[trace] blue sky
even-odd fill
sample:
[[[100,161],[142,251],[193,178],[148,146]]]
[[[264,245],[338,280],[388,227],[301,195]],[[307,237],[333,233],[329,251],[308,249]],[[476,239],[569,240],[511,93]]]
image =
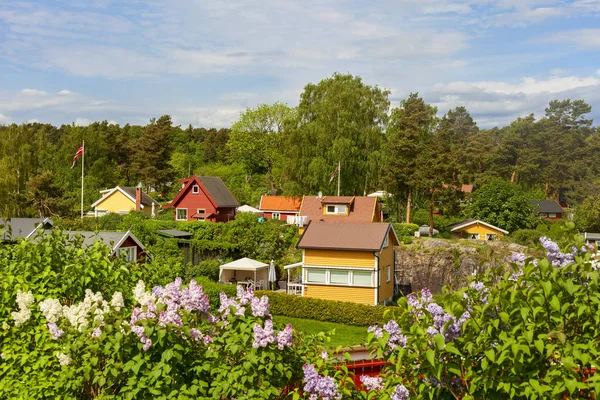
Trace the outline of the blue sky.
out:
[[[592,105],[594,118],[600,122],[600,0],[381,0],[359,1],[265,0],[260,1],[128,0],[54,0],[36,1],[0,0],[0,123],[32,121],[85,124],[101,119],[121,123],[146,124],[150,118],[169,113],[177,124],[211,127],[229,126],[245,108],[280,101],[296,106],[303,87],[339,72],[361,76],[365,82],[391,90],[392,107],[411,92],[418,92],[442,112],[463,104],[482,127],[504,126],[516,117],[534,113],[540,116],[551,99],[582,98]]]

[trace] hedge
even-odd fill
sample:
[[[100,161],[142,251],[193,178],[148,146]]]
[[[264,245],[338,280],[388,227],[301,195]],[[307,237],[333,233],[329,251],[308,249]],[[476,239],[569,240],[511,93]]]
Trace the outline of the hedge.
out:
[[[401,308],[388,306],[372,306],[348,302],[333,301],[303,297],[268,291],[255,291],[256,296],[268,295],[269,301],[269,310],[275,315],[316,320],[321,321],[338,323],[357,326],[369,326],[379,324],[383,324],[393,318],[394,313],[401,311]]]

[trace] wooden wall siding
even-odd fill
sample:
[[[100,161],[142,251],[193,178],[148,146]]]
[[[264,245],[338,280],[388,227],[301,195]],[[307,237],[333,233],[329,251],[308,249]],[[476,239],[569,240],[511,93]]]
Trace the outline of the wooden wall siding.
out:
[[[323,250],[305,249],[305,265],[326,266],[355,267],[366,267],[375,268],[375,255],[371,252],[348,251],[338,250]]]
[[[391,229],[388,238],[388,247],[383,249],[379,256],[379,272],[381,275],[381,285],[379,289],[379,296],[378,301],[381,302],[393,296],[394,274],[395,263],[394,262],[394,250]],[[389,264],[390,268],[390,273],[391,277],[390,282],[385,281],[387,280],[386,268]]]
[[[212,213],[216,213],[216,209],[213,205],[209,199],[202,186],[200,186],[199,193],[195,194],[192,192],[192,188],[195,184],[188,186],[184,195],[174,209],[184,208],[188,209],[187,214],[187,221],[197,221],[197,219],[192,217],[192,215],[196,214],[198,208],[205,209],[206,211],[205,215],[209,215]],[[176,211],[175,212],[175,221],[177,216]]]
[[[370,305],[374,305],[374,288],[349,287],[347,286],[334,286],[306,285],[305,290],[304,297],[318,298],[328,300],[352,302]]]
[[[295,213],[292,213],[280,212],[280,217],[279,219],[283,221],[287,221],[287,217],[290,216],[295,216],[299,214]],[[266,219],[272,219],[272,216],[273,212],[264,212],[262,216]]]
[[[480,239],[485,241],[485,234],[496,234],[499,239],[504,236],[504,233],[495,229],[490,228],[484,225],[478,223],[464,228],[458,232],[465,232],[469,234],[476,234],[476,233],[480,234]]]
[[[117,190],[106,198],[104,198],[102,202],[98,204],[95,208],[97,210],[107,211],[113,213],[127,212],[135,210],[135,202],[133,202],[126,196],[121,192]],[[141,211],[145,213],[146,215],[151,216],[151,206],[146,206]],[[154,212],[158,212],[158,207],[156,207]]]

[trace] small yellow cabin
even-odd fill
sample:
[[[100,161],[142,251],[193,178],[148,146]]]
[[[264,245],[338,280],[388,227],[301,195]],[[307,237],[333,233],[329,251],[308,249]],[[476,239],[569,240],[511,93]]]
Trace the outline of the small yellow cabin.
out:
[[[509,233],[509,232],[500,228],[482,221],[474,219],[469,219],[455,224],[449,227],[453,237],[463,238],[475,240],[498,240]]]
[[[341,223],[311,222],[306,228],[297,246],[303,253],[302,272],[302,296],[330,300],[352,302],[373,305],[390,303],[393,299],[395,283],[395,255],[394,246],[399,243],[392,225],[388,223]]]
[[[94,214],[97,218],[108,213],[127,214],[131,211],[141,211],[150,217],[154,217],[160,208],[160,204],[154,200],[147,194],[143,192],[140,188],[132,187],[124,187],[118,186],[114,188],[101,191],[102,197],[91,205],[94,210]]]

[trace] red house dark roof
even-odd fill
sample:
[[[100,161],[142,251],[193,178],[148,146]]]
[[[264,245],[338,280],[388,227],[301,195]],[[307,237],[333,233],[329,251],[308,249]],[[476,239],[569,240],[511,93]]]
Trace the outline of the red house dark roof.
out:
[[[216,207],[238,207],[239,204],[233,195],[219,177],[197,176],[192,177],[179,180],[183,183],[183,187],[173,201],[168,205],[163,208],[167,208],[176,207],[184,196],[190,186],[197,184],[203,186],[208,194],[211,202]]]

